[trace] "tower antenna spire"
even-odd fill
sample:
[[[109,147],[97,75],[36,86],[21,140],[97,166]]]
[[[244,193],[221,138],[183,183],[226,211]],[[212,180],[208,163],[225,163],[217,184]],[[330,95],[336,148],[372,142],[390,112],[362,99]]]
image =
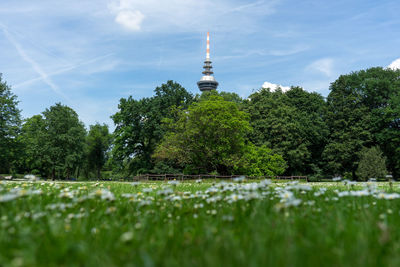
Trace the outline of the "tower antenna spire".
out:
[[[207,33],[207,48],[206,59],[210,59],[210,36],[208,31]]]
[[[208,31],[207,34],[207,43],[206,58],[204,62],[204,67],[203,65],[204,71],[202,72],[204,75],[197,83],[200,90],[201,91],[207,91],[216,90],[218,86],[218,82],[215,79],[213,75],[212,67],[210,57],[210,35]]]

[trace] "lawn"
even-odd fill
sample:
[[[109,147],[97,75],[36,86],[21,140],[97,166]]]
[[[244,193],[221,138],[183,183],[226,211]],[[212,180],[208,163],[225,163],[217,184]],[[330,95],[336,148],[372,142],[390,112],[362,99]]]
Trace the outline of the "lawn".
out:
[[[184,182],[150,182],[134,183],[112,182],[19,182],[9,181],[0,184],[0,266],[358,266],[400,266],[400,205],[399,184],[371,182],[367,183],[276,183],[266,180],[255,182],[238,181],[216,182],[212,181]]]

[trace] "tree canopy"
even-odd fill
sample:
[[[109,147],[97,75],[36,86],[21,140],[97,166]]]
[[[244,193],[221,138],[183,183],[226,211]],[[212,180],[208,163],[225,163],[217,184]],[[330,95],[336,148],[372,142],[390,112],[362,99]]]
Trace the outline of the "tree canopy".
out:
[[[102,125],[98,123],[94,125],[90,125],[90,129],[86,138],[87,149],[87,153],[88,169],[96,172],[96,176],[99,180],[101,177],[101,170],[105,164],[108,158],[108,151],[111,145],[112,137],[109,131],[108,126],[104,124]]]
[[[161,159],[170,159],[174,160],[182,166],[186,166],[191,169],[190,171],[199,173],[206,172],[216,172],[226,174],[233,170],[235,166],[245,152],[246,144],[246,136],[251,130],[247,114],[239,110],[236,104],[232,102],[226,101],[221,97],[217,96],[213,96],[205,100],[193,104],[186,110],[180,111],[177,122],[169,121],[169,127],[171,130],[157,149],[155,157]]]
[[[250,115],[251,126],[255,129],[250,135],[250,140],[257,146],[265,145],[273,149],[276,153],[280,153],[287,162],[288,165],[287,174],[310,174],[321,164],[319,161],[324,142],[328,134],[324,120],[325,112],[325,103],[323,97],[316,93],[309,93],[298,87],[292,87],[286,94],[279,89],[275,91],[264,88],[250,95],[248,100],[245,101],[244,108]]]
[[[299,87],[291,87],[286,93],[279,89],[261,88],[244,100],[235,93],[214,91],[193,95],[176,82],[168,81],[155,89],[152,97],[135,99],[131,96],[120,100],[117,111],[112,117],[116,129],[111,136],[106,125],[91,125],[88,134],[74,110],[59,103],[47,109],[43,113],[24,120],[22,126],[16,97],[6,83],[0,79],[0,172],[31,172],[54,178],[64,178],[73,176],[102,177],[102,171],[112,170],[119,177],[144,173],[204,173],[266,175],[307,175],[317,177],[345,176],[354,179],[365,179],[365,174],[360,170],[366,170],[373,153],[386,160],[383,164],[394,178],[400,177],[400,70],[385,69],[377,67],[342,75],[330,85],[330,92],[326,99],[319,94],[309,92]]]
[[[323,157],[327,163],[327,173],[342,173],[349,172],[355,178],[360,157],[360,153],[363,147],[379,146],[384,152],[388,159],[389,170],[398,178],[400,167],[400,153],[399,149],[400,145],[400,126],[399,122],[400,114],[399,102],[400,88],[400,70],[395,71],[390,69],[375,68],[360,71],[341,76],[329,86],[331,91],[327,98],[328,112],[326,123],[331,133],[323,154]]]
[[[162,120],[165,118],[175,119],[177,108],[186,108],[193,101],[193,96],[180,85],[172,81],[168,82],[155,89],[155,96],[138,100],[133,99],[131,95],[128,99],[122,98],[118,106],[119,110],[112,118],[116,126],[114,133],[113,158],[120,163],[119,166],[126,166],[129,173],[135,173],[148,172],[154,168],[154,163],[151,157],[157,145],[161,140],[165,134],[165,130],[162,125]]]
[[[0,72],[0,173],[8,173],[12,167],[14,161],[17,160],[18,155],[18,144],[16,143],[19,132],[21,122],[20,111],[18,108],[18,104],[17,97],[11,92],[11,88],[8,86],[6,82],[2,80],[2,76]]]

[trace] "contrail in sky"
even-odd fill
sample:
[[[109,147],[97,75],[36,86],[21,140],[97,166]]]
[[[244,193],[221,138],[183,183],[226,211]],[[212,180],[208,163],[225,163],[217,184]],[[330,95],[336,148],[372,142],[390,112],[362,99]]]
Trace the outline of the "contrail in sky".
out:
[[[47,74],[47,77],[55,76],[56,75],[61,74],[63,73],[79,67],[93,63],[97,61],[111,56],[115,54],[111,53],[106,55],[97,57],[90,60],[79,63],[75,65],[69,66],[58,70]],[[13,88],[16,88],[24,86],[40,80],[43,80],[42,76],[35,78],[13,85]]]
[[[0,24],[0,26],[2,26],[4,34],[7,39],[16,49],[21,58],[28,63],[29,63],[35,72],[38,73],[41,78],[53,91],[61,96],[65,99],[69,101],[68,97],[62,92],[61,91],[57,85],[53,83],[53,82],[48,75],[41,67],[38,63],[33,60],[30,56],[26,54],[25,50],[22,47],[13,37],[5,26]]]

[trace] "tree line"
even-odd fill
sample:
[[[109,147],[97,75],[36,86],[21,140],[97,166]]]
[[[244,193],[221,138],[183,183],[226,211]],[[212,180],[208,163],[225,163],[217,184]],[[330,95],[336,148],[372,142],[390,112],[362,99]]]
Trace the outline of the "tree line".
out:
[[[212,91],[194,95],[177,83],[169,81],[156,88],[152,97],[135,99],[131,96],[120,100],[117,112],[111,116],[115,125],[114,133],[110,133],[107,125],[95,124],[86,129],[74,110],[60,103],[55,104],[38,115],[22,120],[17,99],[10,87],[0,76],[0,173],[32,173],[53,179],[75,177],[93,178],[108,177],[125,177],[143,173],[228,174],[243,174],[256,176],[269,175],[307,175],[315,179],[326,177],[340,176],[350,179],[380,178],[389,173],[396,179],[400,174],[400,71],[377,67],[342,75],[330,85],[330,94],[325,98],[316,92],[309,92],[300,87],[291,87],[286,93],[279,89],[261,88],[244,99],[233,93]]]

